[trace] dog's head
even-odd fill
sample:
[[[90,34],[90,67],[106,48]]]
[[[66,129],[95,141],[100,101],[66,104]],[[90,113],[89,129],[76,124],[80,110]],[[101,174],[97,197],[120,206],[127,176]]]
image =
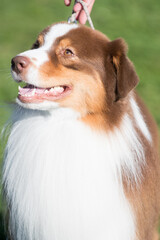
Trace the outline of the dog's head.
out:
[[[18,82],[23,81],[27,85],[23,88],[19,88],[19,93],[17,99],[18,103],[28,108],[45,109],[49,109],[57,107],[68,107],[74,109],[82,114],[104,111],[109,103],[115,104],[125,98],[130,91],[137,85],[138,79],[133,66],[126,55],[127,48],[125,42],[121,39],[111,41],[104,35],[97,31],[81,25],[63,23],[59,23],[50,26],[40,33],[36,41],[33,45],[31,50],[23,52],[12,59],[12,76]]]

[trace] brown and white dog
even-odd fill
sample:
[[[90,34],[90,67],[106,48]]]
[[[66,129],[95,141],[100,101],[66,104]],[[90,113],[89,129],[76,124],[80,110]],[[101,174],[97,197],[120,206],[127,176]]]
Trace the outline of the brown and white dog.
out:
[[[23,52],[12,59],[12,74],[15,81],[27,83],[24,88],[19,87],[19,93],[17,99],[17,107],[13,116],[11,130],[6,148],[3,169],[3,184],[9,211],[9,228],[11,239],[18,240],[158,240],[157,226],[160,207],[160,163],[158,157],[158,139],[156,126],[146,108],[133,89],[139,81],[132,63],[126,56],[127,48],[124,40],[118,39],[111,41],[101,33],[84,26],[73,24],[59,23],[50,26],[41,32],[31,50]]]

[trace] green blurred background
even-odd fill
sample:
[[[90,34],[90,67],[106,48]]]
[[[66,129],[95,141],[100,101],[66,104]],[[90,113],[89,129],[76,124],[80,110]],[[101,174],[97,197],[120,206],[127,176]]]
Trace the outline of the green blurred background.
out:
[[[112,40],[119,37],[124,38],[128,44],[129,48],[128,54],[135,66],[140,79],[140,83],[137,89],[155,118],[160,128],[160,0],[96,0],[92,13],[92,19],[96,28],[106,34]],[[10,61],[12,57],[21,52],[30,48],[37,35],[42,29],[51,24],[58,21],[67,20],[72,11],[72,7],[65,7],[63,0],[0,0],[0,126],[1,130],[10,113],[7,103],[13,101],[17,94],[17,84],[13,82],[10,73]],[[0,239],[3,240],[5,239],[4,233],[3,220],[2,216],[4,209],[2,202],[2,191],[0,187]],[[3,146],[1,142],[0,157],[0,163],[2,163]]]

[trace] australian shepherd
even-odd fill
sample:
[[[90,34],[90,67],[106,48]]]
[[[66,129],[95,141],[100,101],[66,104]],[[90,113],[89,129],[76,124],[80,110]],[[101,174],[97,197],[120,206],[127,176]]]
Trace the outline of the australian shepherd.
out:
[[[23,52],[12,59],[11,68],[13,79],[17,82],[22,82],[26,84],[23,88],[19,86],[19,90],[4,158],[3,171],[3,186],[8,209],[8,227],[10,238],[14,240],[158,240],[157,228],[160,206],[160,163],[158,155],[158,137],[156,125],[145,106],[134,90],[139,81],[133,65],[127,56],[127,46],[124,40],[120,38],[112,41],[100,32],[81,25],[69,24],[62,22],[48,27],[41,32],[30,50]]]

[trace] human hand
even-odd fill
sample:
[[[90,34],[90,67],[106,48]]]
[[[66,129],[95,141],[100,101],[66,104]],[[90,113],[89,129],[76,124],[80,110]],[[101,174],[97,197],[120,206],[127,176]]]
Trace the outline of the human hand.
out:
[[[78,23],[85,24],[87,20],[87,17],[85,13],[81,4],[80,3],[76,3],[74,6],[73,10],[77,13],[76,18],[76,19],[80,22]],[[90,13],[94,4],[95,0],[84,0],[85,4],[86,3],[89,13]],[[71,2],[71,0],[64,0],[64,2],[66,6],[70,6]]]

